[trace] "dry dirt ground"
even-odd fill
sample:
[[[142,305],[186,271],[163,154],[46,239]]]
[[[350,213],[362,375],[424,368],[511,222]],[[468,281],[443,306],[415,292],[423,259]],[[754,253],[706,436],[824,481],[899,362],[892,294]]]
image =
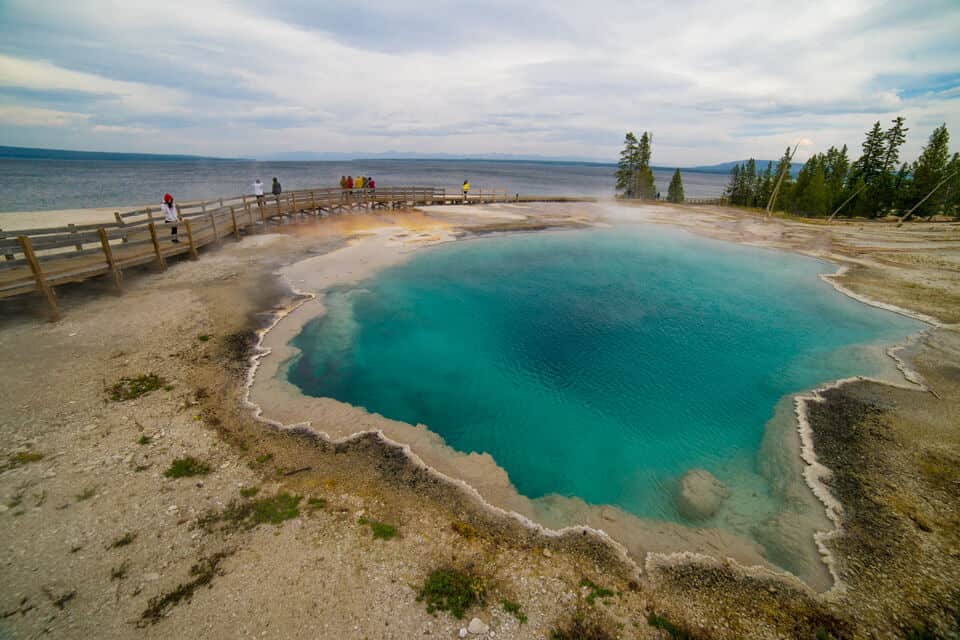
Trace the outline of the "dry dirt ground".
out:
[[[844,534],[833,543],[848,590],[827,596],[716,560],[650,562],[640,570],[604,539],[582,531],[551,537],[484,508],[473,495],[428,473],[371,434],[336,447],[299,431],[277,432],[254,420],[241,401],[253,332],[292,300],[273,275],[277,268],[310,254],[337,249],[351,235],[392,224],[410,231],[479,226],[486,232],[543,228],[582,214],[578,204],[524,209],[526,217],[498,220],[409,212],[290,225],[175,263],[165,273],[129,272],[126,294],[115,297],[97,283],[61,288],[64,321],[45,324],[30,299],[3,304],[0,319],[0,638],[456,638],[475,616],[489,629],[469,637],[530,638],[809,638],[898,637],[956,637],[960,599],[960,471],[960,338],[951,327],[934,330],[912,348],[911,360],[937,395],[869,383],[850,385],[825,398],[814,418],[817,454],[835,473],[830,486],[844,505]],[[657,209],[648,218],[688,216],[688,224],[724,238],[838,255],[855,267],[842,282],[858,291],[956,323],[959,318],[960,231],[954,226],[909,225],[911,244],[889,226],[821,228],[725,211]],[[449,568],[473,577],[472,588],[484,597],[459,619],[444,611],[431,614],[418,596],[430,573]],[[154,373],[156,388],[134,399],[114,399],[114,384]],[[189,456],[205,467],[186,477],[168,477],[175,461]]]

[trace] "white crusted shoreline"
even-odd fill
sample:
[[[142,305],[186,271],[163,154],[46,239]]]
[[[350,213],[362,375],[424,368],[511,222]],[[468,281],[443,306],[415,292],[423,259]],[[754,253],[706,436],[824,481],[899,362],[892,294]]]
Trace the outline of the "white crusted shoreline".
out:
[[[555,529],[548,528],[513,510],[499,507],[491,503],[468,481],[445,474],[429,465],[406,444],[392,439],[381,430],[361,430],[339,438],[332,438],[327,432],[315,429],[309,420],[286,424],[267,415],[263,408],[252,399],[252,392],[261,361],[274,352],[264,344],[267,336],[282,321],[305,304],[319,301],[315,292],[301,290],[288,278],[284,279],[299,299],[288,308],[277,312],[267,327],[257,331],[256,352],[250,359],[243,401],[253,412],[257,419],[275,429],[299,432],[333,445],[349,443],[373,435],[386,447],[399,449],[411,464],[441,481],[465,491],[467,496],[492,513],[515,520],[525,527],[551,538],[587,533],[610,545],[627,567],[639,574],[640,568],[625,546],[601,529],[584,525],[576,525]],[[842,505],[830,492],[825,482],[832,472],[817,460],[814,450],[812,429],[808,416],[809,402],[823,402],[822,393],[848,383],[867,380],[895,387],[929,391],[920,376],[898,355],[910,342],[889,347],[885,352],[894,362],[908,384],[901,385],[869,377],[856,377],[832,381],[811,391],[793,396],[796,426],[800,439],[804,481],[824,507],[827,516],[834,525],[832,530],[814,532],[814,539],[822,560],[832,578],[832,586],[823,594],[829,596],[844,593],[846,586],[838,574],[835,558],[826,543],[842,533]],[[936,319],[856,294],[836,281],[850,268],[842,264],[835,273],[819,276],[840,293],[862,303],[912,318],[936,327],[942,325]],[[672,563],[707,564],[721,560],[714,556],[688,551],[677,551],[668,553],[648,552],[643,562],[646,571]],[[746,575],[772,577],[800,584],[809,589],[808,585],[791,573],[761,565],[747,565],[730,558],[723,558]]]

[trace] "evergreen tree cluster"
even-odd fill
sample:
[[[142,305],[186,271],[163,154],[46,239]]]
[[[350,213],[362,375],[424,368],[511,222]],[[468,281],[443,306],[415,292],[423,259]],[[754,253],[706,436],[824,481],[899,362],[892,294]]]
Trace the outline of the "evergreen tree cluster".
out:
[[[914,215],[929,216],[940,214],[960,216],[960,154],[949,151],[949,135],[945,123],[934,130],[920,156],[912,165],[900,160],[900,149],[906,140],[907,128],[902,117],[897,117],[885,131],[877,121],[866,134],[860,157],[851,163],[846,145],[839,149],[833,147],[808,159],[794,181],[790,174],[790,152],[789,147],[775,169],[770,164],[761,172],[753,159],[733,167],[725,195],[731,204],[750,207],[766,207],[782,173],[783,180],[772,209],[807,216],[828,216],[839,209],[842,216],[878,217],[892,213],[903,213],[919,204]]]
[[[644,131],[639,141],[633,132],[628,132],[625,137],[624,144],[616,172],[616,189],[626,198],[632,198],[651,199],[655,198],[656,192],[654,177],[650,165],[652,153],[652,134]]]

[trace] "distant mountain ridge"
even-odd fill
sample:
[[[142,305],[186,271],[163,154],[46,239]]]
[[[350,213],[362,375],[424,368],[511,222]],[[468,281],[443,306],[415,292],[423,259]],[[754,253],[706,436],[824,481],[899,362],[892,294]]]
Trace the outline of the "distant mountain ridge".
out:
[[[118,161],[135,161],[139,160],[159,162],[168,161],[190,161],[203,160],[234,161],[239,159],[186,155],[87,151],[0,146],[0,159],[35,159],[58,160],[95,160]]]
[[[388,160],[484,162],[557,163],[614,167],[617,163],[569,157],[556,157],[537,155],[518,155],[498,153],[470,155],[390,151],[378,153],[348,152],[283,152],[270,154],[260,158],[232,158],[186,155],[90,151],[85,151],[4,146],[0,145],[0,159],[96,160],[113,161],[146,161],[163,162],[208,160],[226,162],[237,161],[286,162]],[[680,171],[713,174],[729,174],[734,165],[747,162],[743,160],[709,165],[680,167]],[[672,171],[677,167],[673,165],[653,165],[652,170]],[[795,178],[803,163],[793,163],[791,173]],[[758,170],[765,169],[768,160],[756,160]]]

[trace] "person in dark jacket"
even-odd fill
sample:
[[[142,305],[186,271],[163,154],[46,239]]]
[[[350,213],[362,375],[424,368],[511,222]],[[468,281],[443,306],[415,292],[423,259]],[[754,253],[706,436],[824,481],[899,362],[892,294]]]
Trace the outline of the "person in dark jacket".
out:
[[[273,177],[272,188],[272,192],[274,196],[280,195],[282,191],[282,187],[277,178],[278,177]]]

